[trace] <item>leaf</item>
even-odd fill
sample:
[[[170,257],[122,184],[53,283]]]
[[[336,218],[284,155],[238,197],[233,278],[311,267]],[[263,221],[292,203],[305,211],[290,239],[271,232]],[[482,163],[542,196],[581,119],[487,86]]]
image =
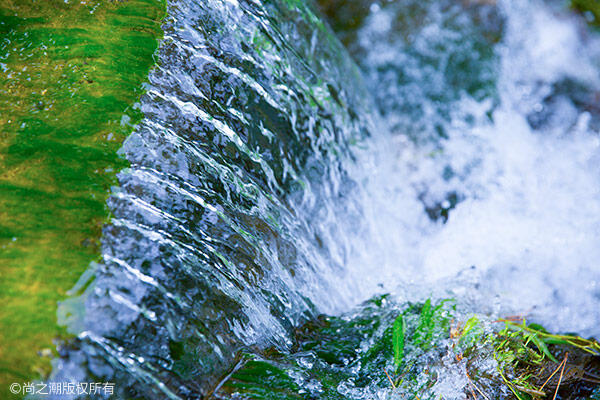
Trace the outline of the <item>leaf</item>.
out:
[[[421,313],[421,320],[423,324],[423,325],[428,326],[430,323],[431,318],[433,315],[434,310],[432,310],[431,299],[427,299],[424,304]]]
[[[419,317],[419,323],[414,334],[413,339],[415,343],[420,346],[422,345],[426,345],[426,341],[428,340],[432,333],[433,327],[433,323],[432,319],[433,315],[433,312],[430,299],[427,299],[422,308],[421,313]]]
[[[537,331],[546,334],[548,334],[548,331],[541,325],[534,323],[530,323],[528,327],[531,330]]]
[[[463,329],[462,336],[464,336],[468,334],[474,328],[479,326],[479,319],[475,316],[473,316],[466,322]]]
[[[479,320],[475,315],[468,320],[466,322],[464,326],[460,335],[459,346],[461,350],[474,345],[480,341],[483,334],[483,329]]]
[[[393,334],[392,341],[393,339],[394,362],[397,371],[403,360],[404,356],[405,333],[406,327],[403,315],[399,315],[396,319],[393,326]]]
[[[531,340],[536,346],[540,351],[543,354],[548,358],[554,362],[558,362],[555,358],[550,352],[547,346],[536,334],[530,336]]]

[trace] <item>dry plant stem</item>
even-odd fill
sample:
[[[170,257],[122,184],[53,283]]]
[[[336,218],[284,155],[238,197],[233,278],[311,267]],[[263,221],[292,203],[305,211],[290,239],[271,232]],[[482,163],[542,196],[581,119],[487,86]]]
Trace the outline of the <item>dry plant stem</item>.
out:
[[[540,388],[539,390],[542,391],[543,389],[550,380],[558,371],[561,367],[565,361],[565,359],[562,359],[564,360],[560,363],[558,365],[556,368]]]
[[[474,390],[473,392],[472,384],[470,384],[469,387],[469,389],[472,395],[474,400],[478,400],[477,395],[476,397]]]
[[[388,372],[387,373],[387,369],[384,369],[384,371],[394,390],[395,388],[396,390],[396,387]]]
[[[486,400],[490,400],[489,399],[475,384],[471,379],[468,373],[466,373],[466,375],[470,383],[480,395],[482,395]],[[476,398],[475,395],[474,397]]]
[[[557,387],[554,394],[553,400],[555,400],[557,396],[562,380],[565,366],[566,366],[566,362],[568,358],[568,352],[566,353],[562,363],[563,364],[561,370]]]

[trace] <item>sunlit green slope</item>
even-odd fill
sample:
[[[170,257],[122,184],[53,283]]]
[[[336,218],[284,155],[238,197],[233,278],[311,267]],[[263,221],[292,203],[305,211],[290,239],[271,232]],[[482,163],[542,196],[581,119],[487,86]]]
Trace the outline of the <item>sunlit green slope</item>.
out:
[[[32,380],[49,371],[49,349],[54,349],[53,340],[65,332],[56,325],[56,305],[91,262],[98,258],[102,224],[109,217],[105,202],[116,173],[125,164],[116,152],[138,117],[133,107],[142,93],[142,85],[148,74],[161,33],[160,22],[166,10],[165,0],[37,0],[0,0],[0,398],[5,398],[9,383]]]

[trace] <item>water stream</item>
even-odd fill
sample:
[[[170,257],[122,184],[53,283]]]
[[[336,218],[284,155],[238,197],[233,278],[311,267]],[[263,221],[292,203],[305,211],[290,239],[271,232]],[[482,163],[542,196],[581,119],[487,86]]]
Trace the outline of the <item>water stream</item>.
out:
[[[600,36],[590,32],[584,21],[557,2],[502,0],[497,1],[435,1],[359,2],[366,11],[356,27],[337,29],[348,52],[313,7],[298,1],[172,0],[155,68],[139,107],[146,116],[120,150],[132,165],[121,173],[108,204],[114,218],[103,230],[102,263],[92,265],[59,309],[59,320],[79,336],[54,363],[53,380],[82,381],[91,376],[116,382],[119,398],[203,398],[235,364],[238,350],[274,348],[283,353],[294,347],[294,329],[320,314],[339,315],[377,294],[391,293],[396,302],[453,297],[467,310],[494,315],[521,314],[553,330],[600,337],[600,249],[600,175],[599,150]],[[345,391],[347,398],[363,398],[367,393]],[[335,6],[328,21],[335,27]]]

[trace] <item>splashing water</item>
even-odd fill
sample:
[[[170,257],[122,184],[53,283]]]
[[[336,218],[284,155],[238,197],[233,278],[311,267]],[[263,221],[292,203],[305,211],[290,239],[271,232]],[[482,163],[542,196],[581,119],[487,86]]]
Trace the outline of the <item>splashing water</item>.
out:
[[[291,1],[172,1],[157,64],[140,107],[146,117],[121,150],[132,166],[121,173],[109,203],[114,219],[104,230],[103,263],[94,266],[73,291],[82,296],[63,302],[58,317],[80,336],[55,363],[54,380],[82,380],[87,374],[119,382],[120,397],[201,398],[235,360],[237,349],[274,347],[285,352],[293,345],[293,328],[321,313],[337,314],[376,294],[391,292],[402,301],[451,296],[479,312],[523,314],[555,330],[600,336],[599,281],[600,198],[598,148],[599,39],[587,31],[583,22],[557,5],[534,1],[464,2],[407,2],[373,3],[348,47],[362,71],[362,77],[342,47],[308,5]],[[462,383],[449,381],[445,394],[462,390]]]
[[[469,276],[469,285],[478,286],[471,294],[478,298],[474,307],[490,307],[499,313],[518,313],[532,317],[556,330],[573,330],[588,335],[598,335],[599,263],[598,241],[600,232],[599,207],[598,131],[596,102],[598,90],[598,37],[589,35],[581,21],[557,8],[536,2],[507,2],[498,3],[494,11],[503,22],[502,40],[495,48],[495,55],[473,52],[467,62],[496,63],[497,80],[494,88],[485,90],[489,73],[484,67],[478,69],[484,90],[468,94],[468,87],[454,92],[455,99],[441,105],[436,104],[437,93],[420,95],[421,109],[443,107],[450,110],[442,137],[417,145],[401,128],[394,140],[401,143],[397,154],[383,153],[389,164],[383,168],[383,184],[376,184],[372,192],[386,193],[384,203],[376,207],[390,213],[382,219],[374,218],[373,228],[384,237],[385,246],[396,250],[382,269],[390,276],[384,282],[391,282],[402,259],[402,293],[413,282],[430,282],[435,291],[449,290],[459,297],[464,296],[459,285],[449,288],[448,280],[460,274]],[[406,56],[403,46],[389,46],[388,55],[377,49],[362,62],[371,78],[377,80],[382,70]],[[427,52],[437,46],[432,37],[443,40],[452,35],[440,27],[441,14],[432,7],[431,25],[424,24],[411,45]],[[382,19],[394,19],[385,7],[373,13],[365,24],[365,42],[371,42],[376,35],[389,36],[387,31],[381,33]],[[461,45],[436,54],[438,63],[448,66],[458,52],[469,46],[469,36],[463,37],[451,32]],[[403,97],[405,88],[401,88],[387,119],[396,131],[405,124],[394,113],[414,100]],[[426,86],[429,81],[451,90],[452,83],[444,82],[452,73],[441,70],[409,84]],[[413,72],[409,63],[397,74],[403,78]],[[389,100],[379,102],[380,107],[388,107]],[[435,223],[427,222],[423,210]]]

